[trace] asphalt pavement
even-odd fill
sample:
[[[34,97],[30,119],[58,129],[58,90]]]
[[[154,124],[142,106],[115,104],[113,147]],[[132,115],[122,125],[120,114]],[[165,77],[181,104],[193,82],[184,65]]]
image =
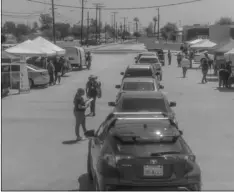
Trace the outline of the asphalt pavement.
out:
[[[87,118],[87,129],[97,129],[111,109],[107,104],[108,101],[114,101],[117,91],[114,86],[120,83],[121,79],[120,72],[124,70],[127,65],[132,63],[135,54],[98,54],[94,54],[92,66],[91,70],[75,71],[68,74],[63,78],[61,85],[57,85],[43,89],[40,88],[34,89],[28,94],[14,95],[2,99],[2,190],[92,190],[93,186],[88,180],[86,171],[87,155],[87,140],[77,143],[74,142],[75,136],[73,110],[73,98],[78,87],[84,87],[89,75],[94,74],[98,76],[102,83],[103,91],[103,97],[97,101],[97,116]],[[201,78],[201,72],[197,70],[189,70],[187,78],[181,78],[182,74],[181,68],[176,67],[175,57],[173,60],[172,65],[164,67],[163,81],[162,83],[165,87],[164,91],[168,96],[169,99],[177,102],[176,112],[180,127],[184,132],[184,137],[194,152],[197,156],[197,160],[201,167],[203,179],[203,190],[229,190],[234,189],[234,129],[233,116],[234,98],[233,89],[229,91],[225,89],[221,90],[217,89],[218,82],[209,82],[206,84],[200,84]]]

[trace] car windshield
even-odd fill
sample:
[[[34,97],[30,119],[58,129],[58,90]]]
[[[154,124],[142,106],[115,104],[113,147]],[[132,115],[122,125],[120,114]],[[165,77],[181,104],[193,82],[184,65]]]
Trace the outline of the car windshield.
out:
[[[29,67],[34,69],[35,70],[40,70],[42,69],[34,65],[28,64]]]
[[[124,98],[122,104],[122,110],[127,112],[136,111],[144,111],[161,112],[167,112],[167,110],[165,102],[163,98],[158,99],[156,98]]]
[[[153,75],[151,70],[149,69],[131,69],[127,70],[127,71],[125,76],[128,77],[152,77],[152,75]]]
[[[140,58],[139,63],[158,63],[159,62],[157,58]]]
[[[154,88],[154,84],[151,82],[125,82],[123,88],[123,90],[128,91],[152,91],[156,90]]]
[[[75,54],[76,56],[77,52],[76,48],[72,47],[65,47],[66,53],[67,54],[74,55]]]

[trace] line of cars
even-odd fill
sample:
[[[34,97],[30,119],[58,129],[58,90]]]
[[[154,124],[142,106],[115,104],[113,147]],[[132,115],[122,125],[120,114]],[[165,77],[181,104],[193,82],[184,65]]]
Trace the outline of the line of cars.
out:
[[[93,181],[96,190],[100,191],[121,190],[151,190],[196,191],[201,190],[201,172],[199,166],[196,161],[196,157],[188,145],[183,137],[183,132],[179,128],[175,113],[172,108],[176,106],[176,102],[169,102],[166,96],[161,90],[164,88],[154,73],[158,72],[153,70],[155,62],[145,63],[145,57],[152,61],[152,54],[155,59],[158,58],[156,54],[147,52],[137,55],[135,64],[129,65],[125,71],[120,74],[123,75],[121,85],[116,85],[118,92],[115,101],[107,104],[114,108],[101,124],[97,130],[88,130],[85,135],[89,138],[87,164],[87,170],[89,178]],[[144,58],[144,64],[140,63],[142,58]]]

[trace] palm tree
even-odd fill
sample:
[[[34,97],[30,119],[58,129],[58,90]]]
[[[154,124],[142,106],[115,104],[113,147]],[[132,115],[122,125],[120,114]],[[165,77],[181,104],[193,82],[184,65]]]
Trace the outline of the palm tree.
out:
[[[154,36],[156,32],[156,24],[158,20],[156,16],[154,18],[153,16],[154,28]]]
[[[133,19],[136,25],[136,32],[138,32],[138,26],[139,18],[136,17]]]

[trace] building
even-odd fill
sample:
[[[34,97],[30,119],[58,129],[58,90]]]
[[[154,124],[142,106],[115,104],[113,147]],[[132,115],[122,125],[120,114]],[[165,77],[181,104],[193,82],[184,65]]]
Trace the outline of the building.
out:
[[[196,24],[192,26],[184,26],[183,29],[183,41],[190,41],[198,38],[207,39],[209,38],[209,27],[208,25],[204,25]]]
[[[217,44],[221,44],[220,43],[229,41],[230,39],[234,39],[234,25],[211,25],[209,28],[209,36],[210,40],[217,43]]]
[[[183,28],[181,27],[179,28],[178,29],[176,33],[176,42],[182,43],[183,39]]]

